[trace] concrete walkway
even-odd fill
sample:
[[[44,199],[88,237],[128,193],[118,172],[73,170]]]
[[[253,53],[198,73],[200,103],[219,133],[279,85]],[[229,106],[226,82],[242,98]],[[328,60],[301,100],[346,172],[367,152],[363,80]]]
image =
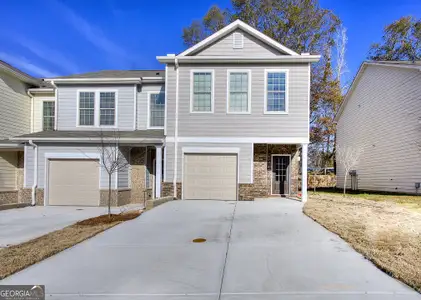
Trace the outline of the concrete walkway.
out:
[[[299,300],[402,299],[421,299],[420,295],[382,272],[349,247],[346,243],[302,214],[300,203],[292,200],[279,199],[250,202],[195,201],[172,201],[145,213],[138,219],[122,224],[87,241],[3,280],[0,284],[45,284],[47,292],[53,299],[128,299],[181,300],[188,299],[211,300],[222,299],[227,300],[276,299]],[[192,243],[193,238],[206,237],[206,243]]]

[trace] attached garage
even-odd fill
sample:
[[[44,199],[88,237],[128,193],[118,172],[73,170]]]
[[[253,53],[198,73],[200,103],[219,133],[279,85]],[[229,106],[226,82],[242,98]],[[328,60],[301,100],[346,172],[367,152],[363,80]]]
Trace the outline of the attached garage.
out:
[[[48,201],[49,205],[63,205],[86,206],[99,206],[100,199],[99,182],[99,167],[98,160],[90,159],[49,159],[48,164]]]
[[[237,163],[237,154],[202,154],[184,153],[183,190],[183,198],[190,200],[202,200],[206,199],[217,200],[237,200],[237,172],[238,168]]]

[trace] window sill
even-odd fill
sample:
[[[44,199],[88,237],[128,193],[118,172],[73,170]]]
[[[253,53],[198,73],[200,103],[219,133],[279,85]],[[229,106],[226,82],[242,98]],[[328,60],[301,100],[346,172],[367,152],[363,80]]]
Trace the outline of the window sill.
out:
[[[269,115],[287,115],[290,113],[283,111],[285,112],[270,111],[265,111],[264,114]]]
[[[190,111],[191,114],[212,114],[215,112],[211,111],[207,112],[208,111]]]
[[[231,112],[227,111],[227,114],[232,115],[249,115],[252,113],[250,112]]]

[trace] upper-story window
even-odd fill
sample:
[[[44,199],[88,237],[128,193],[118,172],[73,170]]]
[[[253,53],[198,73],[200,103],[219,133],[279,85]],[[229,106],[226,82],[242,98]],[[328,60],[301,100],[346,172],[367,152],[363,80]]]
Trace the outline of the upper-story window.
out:
[[[116,108],[117,96],[115,91],[80,91],[78,95],[78,126],[114,126],[116,123]]]
[[[191,77],[191,112],[200,113],[213,113],[214,89],[214,70],[192,70]]]
[[[55,120],[55,102],[53,101],[44,101],[43,104],[43,131],[49,131],[54,130]]]
[[[228,113],[250,113],[251,95],[251,87],[250,70],[228,70],[228,88],[227,95],[228,101],[227,105]]]
[[[148,127],[151,128],[162,128],[164,127],[165,119],[165,95],[164,93],[156,92],[151,92],[153,93],[149,93],[148,102],[149,100],[149,110]]]
[[[266,78],[265,79],[265,113],[272,114],[283,114],[288,113],[288,74],[287,70],[266,70],[265,73]]]
[[[100,92],[100,125],[104,125],[111,126],[115,125],[115,92]]]

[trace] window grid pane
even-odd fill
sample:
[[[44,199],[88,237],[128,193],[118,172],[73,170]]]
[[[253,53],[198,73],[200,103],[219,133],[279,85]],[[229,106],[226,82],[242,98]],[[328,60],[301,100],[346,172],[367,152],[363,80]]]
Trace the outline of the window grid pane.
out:
[[[100,92],[100,125],[104,125],[113,126],[115,123],[115,93],[113,92]]]
[[[95,99],[95,93],[93,92],[80,92],[79,99],[79,125],[86,126],[92,126],[94,125],[94,121]]]
[[[267,74],[267,111],[280,112],[285,112],[285,105],[286,83],[286,74],[282,72],[273,72]]]
[[[161,93],[157,94],[150,94],[150,127],[162,127],[164,126],[165,118],[165,94]]]
[[[44,101],[43,104],[43,131],[47,131],[54,130],[55,118],[55,102],[53,101]]]
[[[209,72],[198,72],[193,74],[193,111],[198,112],[211,112],[212,90],[212,74]]]
[[[229,112],[248,112],[248,85],[249,87],[248,78],[248,73],[244,72],[239,73],[230,73],[230,80],[229,85],[230,83],[229,104]]]

